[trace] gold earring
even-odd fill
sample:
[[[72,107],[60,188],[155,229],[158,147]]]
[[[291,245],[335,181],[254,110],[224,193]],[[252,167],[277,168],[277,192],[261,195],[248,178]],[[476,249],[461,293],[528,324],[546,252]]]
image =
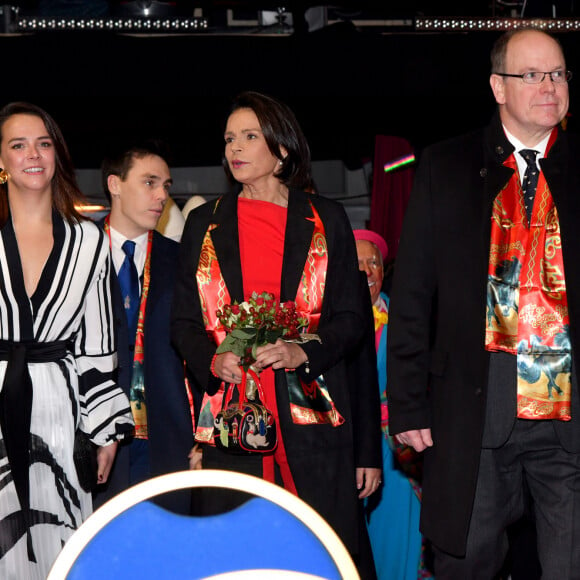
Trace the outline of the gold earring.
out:
[[[3,169],[1,169],[0,172],[0,184],[4,184],[8,181],[9,177],[9,175],[7,171]]]

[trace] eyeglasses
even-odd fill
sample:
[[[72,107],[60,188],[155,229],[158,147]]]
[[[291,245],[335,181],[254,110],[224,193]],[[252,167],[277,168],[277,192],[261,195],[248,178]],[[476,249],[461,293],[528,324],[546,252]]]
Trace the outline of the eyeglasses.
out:
[[[546,72],[536,71],[532,71],[521,74],[493,73],[499,76],[506,77],[521,78],[526,84],[542,84],[547,74],[552,82],[560,84],[570,81],[572,77],[572,72],[570,71],[557,70],[557,71]]]

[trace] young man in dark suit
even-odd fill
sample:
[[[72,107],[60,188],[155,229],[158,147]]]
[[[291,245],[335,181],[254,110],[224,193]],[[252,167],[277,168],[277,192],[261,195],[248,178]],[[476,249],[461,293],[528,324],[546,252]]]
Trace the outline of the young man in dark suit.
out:
[[[111,211],[102,224],[110,238],[112,255],[115,272],[112,278],[118,354],[118,382],[129,396],[136,426],[135,435],[131,443],[120,448],[108,484],[95,495],[96,506],[128,487],[151,477],[169,472],[189,469],[188,455],[194,446],[191,409],[185,378],[183,361],[171,346],[169,329],[170,311],[179,244],[154,231],[168,197],[172,178],[162,147],[157,142],[151,141],[130,146],[107,157],[102,164],[103,187],[111,202]],[[161,497],[158,503],[178,513],[190,513],[190,493],[182,492]]]
[[[401,239],[391,297],[387,388],[390,430],[403,443],[425,452],[421,529],[435,546],[435,574],[438,579],[494,578],[503,563],[507,547],[506,528],[523,516],[529,498],[534,516],[543,578],[580,578],[580,410],[577,374],[580,362],[580,182],[580,141],[559,126],[568,111],[568,81],[571,77],[560,44],[548,34],[531,28],[508,32],[498,39],[492,51],[490,84],[499,109],[488,128],[426,148],[419,165]]]

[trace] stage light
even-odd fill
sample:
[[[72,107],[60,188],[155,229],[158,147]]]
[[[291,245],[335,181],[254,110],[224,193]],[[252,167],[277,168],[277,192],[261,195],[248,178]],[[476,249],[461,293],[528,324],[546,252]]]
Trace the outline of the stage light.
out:
[[[68,30],[112,30],[119,33],[126,32],[146,31],[151,32],[195,32],[207,30],[208,26],[207,18],[195,18],[152,19],[134,17],[132,18],[109,18],[105,20],[83,19],[72,19],[20,18],[15,22],[15,32],[31,32],[41,30],[53,30],[57,31]]]
[[[533,27],[548,31],[557,32],[577,31],[580,30],[580,19],[572,18],[553,19],[535,18],[443,18],[432,17],[434,18],[417,18],[415,22],[415,30],[420,31],[506,31],[514,29]]]

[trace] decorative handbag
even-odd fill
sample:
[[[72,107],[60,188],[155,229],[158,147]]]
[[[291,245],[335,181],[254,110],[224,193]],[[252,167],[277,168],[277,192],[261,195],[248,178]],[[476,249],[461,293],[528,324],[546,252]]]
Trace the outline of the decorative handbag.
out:
[[[88,435],[80,429],[76,429],[73,453],[73,458],[79,482],[82,489],[87,492],[94,491],[97,485],[98,466],[97,463],[97,447],[90,439]]]
[[[216,416],[214,424],[214,440],[215,446],[230,454],[245,455],[256,453],[266,453],[274,451],[277,445],[277,432],[275,420],[273,415],[262,402],[265,397],[257,374],[251,368],[245,373],[242,368],[242,385],[230,384],[225,394],[223,408]],[[254,398],[249,400],[246,391],[248,382],[255,384]],[[238,391],[238,401],[231,401],[235,391]]]

